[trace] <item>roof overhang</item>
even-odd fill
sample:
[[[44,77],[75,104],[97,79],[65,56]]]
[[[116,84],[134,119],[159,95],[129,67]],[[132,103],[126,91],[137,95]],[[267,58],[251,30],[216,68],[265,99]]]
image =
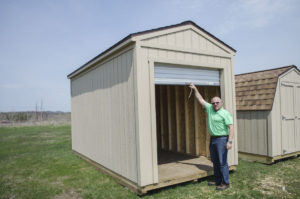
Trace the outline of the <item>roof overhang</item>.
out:
[[[236,52],[236,50],[225,43],[210,33],[193,22],[191,21],[184,21],[184,22],[177,24],[158,28],[139,32],[133,33],[124,38],[109,48],[92,59],[71,73],[67,76],[70,80],[76,76],[86,70],[89,69],[99,62],[118,50],[122,48],[138,41],[140,37],[145,35],[148,34],[152,34],[156,32],[175,28],[185,26],[192,26],[201,31],[221,44],[231,51],[234,56]]]
[[[130,35],[129,35],[111,47],[95,57],[77,69],[71,73],[67,76],[70,80],[71,79],[79,74],[95,65],[97,63],[104,59],[108,56],[122,48],[131,44],[135,42],[135,41],[132,40],[132,36]]]

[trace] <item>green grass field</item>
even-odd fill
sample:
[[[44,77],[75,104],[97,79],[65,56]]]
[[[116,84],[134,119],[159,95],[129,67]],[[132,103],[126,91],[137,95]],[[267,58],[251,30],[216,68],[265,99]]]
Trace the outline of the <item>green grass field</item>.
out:
[[[33,199],[54,198],[58,199],[67,198],[139,198],[135,193],[120,185],[112,178],[102,173],[72,153],[71,146],[71,139],[70,126],[35,126],[33,127],[20,127],[0,128],[0,198],[10,199],[11,198]],[[300,157],[298,157],[278,162],[269,166],[257,163],[249,162],[240,160],[237,170],[230,175],[231,184],[231,188],[221,192],[215,191],[215,187],[207,187],[208,178],[195,183],[187,183],[150,192],[141,198],[255,198],[300,198]]]

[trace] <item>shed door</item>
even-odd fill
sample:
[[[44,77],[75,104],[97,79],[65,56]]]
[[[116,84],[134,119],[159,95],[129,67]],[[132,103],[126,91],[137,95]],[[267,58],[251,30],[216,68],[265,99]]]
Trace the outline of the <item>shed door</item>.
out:
[[[299,141],[300,137],[299,130],[297,130],[299,125],[299,119],[298,121],[299,113],[299,106],[297,102],[299,102],[300,97],[299,96],[299,86],[293,83],[289,83],[283,82],[281,84],[281,103],[282,125],[282,154],[285,154],[295,152],[299,146]]]
[[[219,86],[220,84],[220,74],[219,70],[208,69],[204,69],[192,68],[180,66],[161,64],[156,64],[154,68],[154,72],[155,84],[166,85],[186,85],[191,82],[192,82],[196,85],[202,85]]]

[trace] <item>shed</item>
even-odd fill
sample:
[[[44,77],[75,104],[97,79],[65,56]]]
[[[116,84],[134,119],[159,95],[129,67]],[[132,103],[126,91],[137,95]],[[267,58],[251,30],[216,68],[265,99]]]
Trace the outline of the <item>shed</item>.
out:
[[[236,51],[231,47],[191,21],[186,21],[178,24],[135,33],[129,35],[73,72],[68,75],[71,85],[72,149],[79,155],[116,178],[122,184],[141,194],[150,190],[197,179],[213,174],[212,164],[210,160],[208,147],[209,141],[204,110],[200,106],[193,97],[188,99],[190,90],[186,84],[192,82],[196,84],[206,100],[218,95],[222,97],[225,107],[233,116],[235,123],[236,119],[233,60]],[[234,145],[228,156],[229,165],[233,169],[238,163],[237,146]]]
[[[269,164],[276,160],[300,154],[300,72],[296,66],[292,65],[273,69],[243,74],[235,75],[236,83],[236,100],[237,110],[238,130],[239,134],[238,141],[238,146],[239,156],[242,158]]]

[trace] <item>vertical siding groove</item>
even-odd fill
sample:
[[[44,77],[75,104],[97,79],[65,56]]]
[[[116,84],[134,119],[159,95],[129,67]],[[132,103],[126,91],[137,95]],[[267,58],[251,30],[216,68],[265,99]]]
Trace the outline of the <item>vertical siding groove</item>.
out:
[[[71,81],[72,87],[72,103],[73,104],[72,115],[72,148],[82,154],[104,166],[134,182],[137,182],[137,171],[135,131],[134,126],[135,121],[133,116],[135,111],[134,100],[133,66],[132,61],[133,50],[127,50],[112,59],[100,65]]]

